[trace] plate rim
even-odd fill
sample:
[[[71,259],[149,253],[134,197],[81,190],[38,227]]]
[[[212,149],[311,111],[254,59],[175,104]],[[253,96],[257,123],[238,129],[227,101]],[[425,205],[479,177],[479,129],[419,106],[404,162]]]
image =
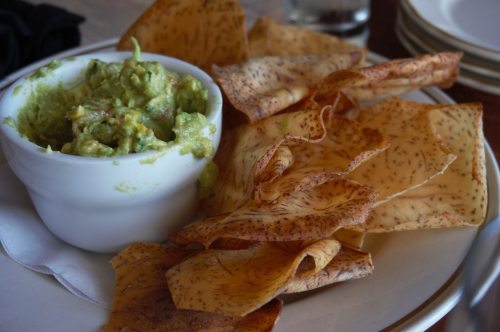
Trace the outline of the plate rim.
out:
[[[385,326],[384,331],[400,330],[411,331],[420,331],[428,328],[434,324],[448,313],[458,302],[461,293],[460,286],[460,282],[463,266],[463,260],[459,267],[437,291],[423,303],[397,321]],[[105,50],[116,45],[120,38],[112,38],[103,41],[71,49],[40,60],[9,75],[0,81],[0,95],[10,85],[18,79],[34,70],[34,69],[47,64],[54,59],[69,57],[91,52]],[[494,154],[486,138],[484,138],[484,144],[486,155],[486,160],[487,168],[493,171],[491,175],[488,171],[488,182],[493,181],[497,186],[490,186],[496,191],[493,193],[498,196],[500,188],[500,171]],[[448,103],[455,104],[456,102],[443,91],[435,87],[421,89],[422,92],[436,102]],[[386,61],[389,59],[370,51],[367,53],[367,61],[378,62]],[[500,207],[498,205],[493,213],[499,214]],[[490,221],[489,219],[483,223],[482,228]],[[488,185],[488,196],[492,194]],[[491,214],[489,205],[487,215]],[[59,282],[58,287],[65,288]]]
[[[485,82],[476,79],[466,74],[470,71],[462,67],[461,75],[457,78],[457,82],[464,85],[469,87],[475,89],[492,94],[496,95],[500,95],[500,86],[495,86]],[[428,53],[433,53],[432,51],[438,52],[437,50],[433,50],[429,45],[424,46],[420,45],[414,45],[409,39],[401,26],[397,23],[395,29],[396,35],[398,39],[407,51],[413,55],[413,56],[417,56],[423,54],[416,47],[426,51]],[[397,22],[399,19],[397,17]]]
[[[465,50],[478,56],[487,58],[494,61],[500,61],[500,50],[490,48],[463,40],[454,35],[443,30],[427,20],[425,18],[415,7],[411,2],[415,0],[401,0],[400,2],[402,10],[406,11],[422,29],[439,39],[444,39],[450,44],[456,47],[462,48]]]
[[[402,10],[398,8],[396,20],[396,29],[399,28],[408,38],[414,42],[425,46],[435,52],[441,52],[456,51],[456,49],[437,39],[433,36],[420,29],[413,23],[411,18]],[[500,64],[494,64],[483,58],[479,58],[472,54],[465,53],[461,61],[460,66],[468,70],[500,81]]]

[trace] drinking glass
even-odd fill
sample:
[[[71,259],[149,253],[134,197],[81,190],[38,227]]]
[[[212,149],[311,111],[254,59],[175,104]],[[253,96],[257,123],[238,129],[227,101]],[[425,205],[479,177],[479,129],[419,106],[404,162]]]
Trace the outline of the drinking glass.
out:
[[[348,37],[357,34],[362,33],[370,17],[370,0],[285,0],[285,10],[287,17],[290,22],[299,24],[317,30],[328,32],[336,35]]]

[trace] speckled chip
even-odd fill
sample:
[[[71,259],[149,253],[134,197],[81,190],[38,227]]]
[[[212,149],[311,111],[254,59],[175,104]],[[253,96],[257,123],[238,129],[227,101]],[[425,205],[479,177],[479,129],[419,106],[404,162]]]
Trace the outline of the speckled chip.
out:
[[[482,128],[482,106],[476,103],[452,105],[434,105],[428,114],[433,127],[449,150],[456,158],[443,173],[434,177],[422,185],[415,188],[376,207],[371,214],[365,224],[353,227],[361,231],[376,232],[386,232],[417,229],[474,226],[480,225],[485,220],[487,205],[487,189],[484,148],[484,140]]]
[[[358,64],[362,58],[362,53],[358,51],[348,53],[333,53],[322,55],[283,56],[269,56],[251,59],[245,62],[228,66],[214,66],[213,71],[215,80],[219,83],[228,99],[235,108],[243,113],[251,123],[258,121],[279,112],[309,96],[315,85],[328,75],[338,70],[350,68]]]
[[[413,58],[396,59],[378,63],[367,67],[336,71],[324,78],[317,86],[310,99],[312,103],[319,106],[336,105],[336,112],[343,111],[342,106],[349,106],[364,101],[396,96],[428,86],[450,87],[459,75],[459,63],[462,56],[461,52],[443,52],[432,55],[424,55]]]
[[[301,275],[314,275],[320,271],[336,256],[340,249],[340,245],[335,239],[324,239],[310,242],[266,242],[241,250],[206,250],[171,268],[166,274],[169,287],[176,307],[182,309],[190,309],[213,312],[236,316],[243,316],[258,308],[283,292],[289,282],[295,275],[301,264],[307,258],[313,262],[300,270]]]
[[[281,311],[282,305],[281,300],[273,300],[254,311],[243,317],[226,316],[208,312],[177,309],[173,302],[165,278],[165,274],[167,270],[195,253],[195,251],[177,248],[170,246],[153,243],[135,243],[122,251],[112,259],[112,264],[116,274],[115,294],[109,318],[103,330],[107,332],[122,331],[171,331],[186,332],[203,330],[218,331],[247,331],[266,332],[272,329]]]
[[[353,180],[371,187],[378,193],[377,205],[423,184],[435,176],[443,173],[456,158],[443,141],[440,136],[435,134],[435,130],[429,117],[429,111],[437,106],[434,105],[393,98],[360,109],[355,122],[368,127],[377,128],[389,142],[390,146],[382,153],[366,161],[347,176]]]
[[[354,51],[358,51],[362,53],[363,59],[366,52],[366,49],[329,34],[313,30],[297,25],[279,23],[267,17],[259,17],[248,33],[249,51],[250,58],[274,55],[280,56],[301,55],[313,55],[337,53],[350,53]]]
[[[131,37],[135,37],[139,42],[143,51],[162,54],[178,58],[193,64],[209,72],[212,64],[224,65],[236,63],[246,59],[248,54],[245,26],[245,14],[236,0],[213,0],[209,1],[201,0],[158,0],[152,4],[122,36],[117,46],[117,50],[132,50]]]
[[[254,124],[246,124],[232,130],[223,133],[219,149],[213,161],[219,166],[220,174],[214,185],[214,190],[215,195],[204,200],[200,209],[207,216],[231,212],[237,209],[248,201],[252,197],[255,184],[271,177],[270,173],[279,174],[283,172],[285,168],[291,164],[290,155],[286,153],[287,147],[301,142],[307,142],[316,143],[322,140],[327,133],[323,121],[323,111],[312,110],[290,113],[286,113],[267,118]]]
[[[171,240],[178,244],[201,243],[207,248],[218,239],[227,238],[234,238],[255,241],[287,241],[320,239],[331,236],[339,229],[363,223],[368,216],[376,200],[376,192],[370,188],[346,179],[340,178],[307,190],[296,192],[283,199],[278,203],[273,205],[259,204],[252,200],[247,201],[244,205],[230,213],[213,216],[188,225],[171,236]]]

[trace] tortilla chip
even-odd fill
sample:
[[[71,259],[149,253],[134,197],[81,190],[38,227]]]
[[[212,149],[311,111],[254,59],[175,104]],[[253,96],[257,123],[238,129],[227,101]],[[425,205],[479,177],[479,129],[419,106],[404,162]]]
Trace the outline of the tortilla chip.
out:
[[[261,307],[257,310],[252,312],[241,318],[236,322],[235,326],[234,331],[239,332],[271,332],[276,324],[279,318],[283,305],[283,301],[279,299],[273,299],[273,300]]]
[[[181,1],[169,0],[156,0],[126,32],[121,38],[117,46],[117,50],[132,50],[131,37],[136,37],[143,51],[171,56],[191,63],[209,72],[212,64],[224,65],[237,63],[247,58],[247,45],[244,13],[237,1],[231,0],[185,0]]]
[[[209,248],[212,249],[231,250],[235,250],[246,249],[259,242],[257,241],[247,240],[243,240],[235,238],[220,238],[212,243]]]
[[[215,240],[223,238],[232,238],[256,241],[279,241],[314,240],[329,237],[340,228],[364,222],[368,215],[376,199],[376,193],[368,187],[343,179],[338,179],[304,191],[297,192],[288,196],[275,205],[261,205],[252,200],[233,212],[208,218],[188,225],[170,237],[173,242],[184,245],[195,242],[204,245],[207,249]]]
[[[443,173],[456,157],[435,133],[429,117],[430,110],[436,107],[435,105],[403,100],[398,98],[393,98],[361,109],[356,119],[362,126],[377,128],[390,142],[390,147],[380,154],[366,161],[349,174],[348,178],[373,188],[378,194],[377,205],[421,185],[433,177]]]
[[[220,173],[213,188],[215,195],[203,201],[200,210],[207,215],[211,215],[231,212],[243,205],[251,198],[256,180],[260,178],[264,169],[270,170],[267,166],[280,146],[293,144],[299,141],[306,141],[313,142],[321,140],[326,133],[322,118],[322,111],[304,111],[302,112],[288,113],[271,117],[252,125],[248,124],[229,132],[224,133],[217,153],[213,161],[218,165]]]
[[[316,31],[296,25],[280,24],[267,17],[259,17],[248,33],[249,51],[250,58],[274,55],[280,56],[303,55],[313,55],[335,53],[350,53],[354,51],[361,51],[364,57],[366,50],[354,44],[349,43],[329,34]]]
[[[314,264],[310,270],[301,272],[305,275],[314,274],[325,267],[340,249],[340,244],[332,239],[325,239],[310,243],[264,243],[242,250],[207,250],[201,252],[168,270],[166,276],[173,300],[177,308],[212,312],[232,316],[243,316],[260,307],[281,293],[305,257],[312,257]]]
[[[341,243],[343,247],[347,247],[353,249],[361,250],[363,246],[364,241],[366,234],[365,232],[360,232],[348,229],[341,229],[337,230],[332,236]]]
[[[361,52],[352,52],[354,53],[319,55],[292,56],[286,57],[266,57],[251,59],[242,63],[223,67],[213,66],[214,78],[221,86],[226,96],[234,107],[245,114],[251,123],[255,122],[283,110],[289,106],[296,103],[310,94],[310,88],[334,71],[350,68],[360,62]]]
[[[115,295],[110,316],[103,330],[107,332],[118,331],[196,331],[200,330],[221,331],[233,330],[241,327],[254,331],[270,331],[278,317],[282,305],[281,301],[274,301],[245,317],[230,317],[211,313],[187,310],[178,310],[172,301],[165,277],[167,269],[185,259],[195,252],[153,243],[137,243],[128,247],[111,260],[116,273]]]
[[[255,180],[256,183],[262,183],[271,182],[277,178],[281,177],[285,171],[293,165],[294,161],[294,156],[292,152],[288,146],[280,145],[266,166]]]
[[[339,95],[343,95],[347,99],[362,101],[385,97],[395,96],[427,86],[435,85],[445,88],[451,86],[458,76],[459,72],[459,62],[463,53],[457,52],[443,52],[432,55],[423,55],[415,58],[399,59],[384,62],[368,67],[357,69],[338,71],[331,74],[323,80],[313,94],[312,99],[321,106],[331,105],[335,100],[338,104]],[[338,112],[343,110],[337,107]],[[345,102],[340,105],[350,104]]]
[[[306,190],[349,173],[365,161],[377,155],[389,147],[388,143],[377,130],[365,126],[360,123],[337,117],[333,117],[326,125],[327,135],[323,140],[317,143],[304,143],[289,148],[294,159],[293,165],[288,165],[282,176],[263,180],[258,183],[254,191],[254,199],[258,202],[275,203],[279,200],[294,192]],[[287,162],[286,158],[283,163]]]
[[[431,111],[432,122],[437,131],[452,153],[456,154],[457,158],[442,175],[437,176],[421,186],[385,203],[380,205],[373,211],[366,224],[356,227],[359,231],[376,232],[383,232],[429,228],[438,228],[480,225],[485,219],[487,206],[487,193],[484,144],[484,139],[482,129],[482,105],[475,103],[437,107]]]
[[[306,291],[319,288],[328,285],[344,281],[362,278],[371,274],[374,269],[370,254],[365,252],[342,247],[338,254],[321,270],[314,274],[304,274],[297,272],[295,276],[287,283],[283,293],[294,293]]]

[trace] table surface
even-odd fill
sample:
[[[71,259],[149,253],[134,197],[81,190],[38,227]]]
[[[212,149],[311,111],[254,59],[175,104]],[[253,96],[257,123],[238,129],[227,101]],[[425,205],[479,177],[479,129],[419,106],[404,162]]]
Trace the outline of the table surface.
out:
[[[121,0],[121,2],[96,0],[27,0],[33,3],[49,3],[85,17],[86,21],[80,26],[82,39],[81,44],[86,45],[122,35],[126,30],[154,0]],[[371,17],[369,23],[369,34],[366,46],[373,51],[389,58],[401,58],[411,56],[397,39],[394,27],[398,0],[371,0]],[[483,122],[485,136],[494,152],[496,159],[500,161],[500,97],[473,89],[457,83],[452,87],[444,91],[457,102],[473,102],[478,101],[483,104],[484,111]],[[250,0],[239,0],[245,11],[247,18],[247,25],[251,26],[256,18],[264,15],[272,17],[278,20],[284,20],[283,0],[254,1]],[[485,300],[491,302],[492,310],[499,291],[498,283],[490,292]],[[448,315],[447,315],[427,331],[444,331]]]

